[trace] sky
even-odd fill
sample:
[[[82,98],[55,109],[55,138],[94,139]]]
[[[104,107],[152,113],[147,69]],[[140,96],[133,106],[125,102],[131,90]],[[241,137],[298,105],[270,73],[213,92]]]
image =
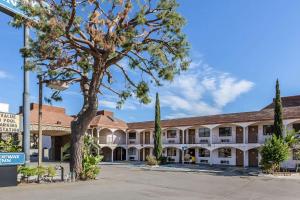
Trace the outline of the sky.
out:
[[[279,78],[282,96],[300,95],[300,0],[254,0],[250,1],[240,0],[212,0],[208,1],[202,0],[178,0],[180,6],[178,10],[186,19],[187,23],[184,29],[191,47],[190,55],[192,62],[189,70],[176,77],[172,83],[167,83],[160,88],[155,87],[151,88],[151,94],[153,98],[156,91],[160,93],[162,119],[250,111],[259,110],[272,101],[275,91],[275,80]],[[9,26],[10,17],[0,12],[0,102],[10,104],[10,112],[17,113],[22,101],[22,60],[19,51],[23,44],[23,29],[15,29]],[[99,109],[107,109],[115,112],[115,116],[128,122],[154,120],[154,101],[148,105],[142,105],[135,99],[129,99],[120,110],[116,108],[116,98],[110,95],[99,97]],[[53,105],[65,107],[68,114],[76,114],[81,106],[82,98],[76,87],[72,87],[63,93],[63,102],[53,102]],[[30,94],[32,102],[37,102],[38,91],[36,75],[31,72],[30,81]],[[45,94],[49,94],[49,89],[45,88]]]

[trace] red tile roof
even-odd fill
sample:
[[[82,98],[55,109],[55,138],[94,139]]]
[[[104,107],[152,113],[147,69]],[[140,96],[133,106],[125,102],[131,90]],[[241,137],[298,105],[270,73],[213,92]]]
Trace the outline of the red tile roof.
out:
[[[70,116],[65,113],[65,109],[64,108],[46,105],[43,105],[42,110],[42,123],[43,125],[52,126],[59,126],[69,128],[73,119],[74,118]],[[30,123],[35,125],[38,124],[38,104],[32,103],[31,102],[30,109]],[[21,114],[22,112],[22,108],[20,108]]]
[[[164,120],[161,121],[161,126],[165,128],[169,127],[192,126],[202,125],[217,124],[235,123],[242,122],[247,122],[266,121],[273,120],[274,114],[273,109],[264,109],[264,110],[252,112],[233,113],[229,114],[225,114],[206,116],[194,117]],[[283,109],[283,115],[284,119],[295,119],[300,118],[300,105],[295,107],[287,107]],[[143,129],[154,128],[154,121],[147,121],[145,122],[128,123],[128,129]]]
[[[284,107],[291,107],[300,106],[300,95],[296,95],[298,96],[292,96],[282,97],[281,99],[283,108]],[[274,103],[275,99],[273,99],[273,102],[264,108],[262,109],[269,109],[274,108]]]
[[[128,128],[127,123],[121,120],[116,118],[113,116],[113,112],[107,111],[101,110],[103,111],[98,111],[96,117],[94,117],[94,118],[90,124],[90,127],[96,127],[109,128],[113,128],[118,129],[125,130]]]

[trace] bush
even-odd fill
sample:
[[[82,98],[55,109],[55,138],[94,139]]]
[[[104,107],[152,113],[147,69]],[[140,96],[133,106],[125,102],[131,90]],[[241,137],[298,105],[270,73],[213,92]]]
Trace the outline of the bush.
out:
[[[21,152],[23,147],[19,146],[19,142],[18,140],[14,140],[14,138],[12,137],[10,137],[6,140],[0,140],[0,152]]]
[[[47,169],[47,173],[48,177],[51,177],[52,178],[56,176],[56,170],[53,166],[49,166]]]
[[[80,175],[80,179],[85,180],[92,179],[96,179],[97,175],[100,173],[99,164],[102,161],[103,157],[104,156],[96,155],[95,151],[96,153],[100,148],[97,144],[93,139],[92,137],[86,136],[85,135],[84,142],[84,147],[82,165],[83,169]]]
[[[27,179],[27,183],[29,179],[29,178],[36,175],[36,171],[37,171],[36,167],[32,167],[22,166],[18,168],[18,173],[22,175],[22,179],[21,177],[22,180]]]
[[[168,158],[164,156],[162,156],[159,160],[159,164],[162,165],[168,164],[167,163]]]
[[[283,138],[273,135],[271,139],[267,140],[260,150],[261,156],[262,156],[261,163],[263,170],[267,173],[272,173],[277,171],[280,170],[280,163],[288,159],[289,157],[290,149],[288,143],[285,142]]]
[[[96,155],[98,156],[89,155],[85,155],[83,159],[83,169],[81,175],[80,173],[80,178],[83,180],[92,179],[96,179],[97,175],[100,173],[99,164],[103,158],[102,156]]]
[[[153,156],[148,155],[146,158],[147,164],[147,165],[154,166],[159,164],[156,158]]]

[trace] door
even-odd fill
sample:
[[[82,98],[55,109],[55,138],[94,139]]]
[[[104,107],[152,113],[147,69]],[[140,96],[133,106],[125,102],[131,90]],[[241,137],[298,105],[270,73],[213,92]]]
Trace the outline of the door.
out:
[[[258,126],[249,126],[248,129],[248,143],[258,143]]]
[[[249,163],[249,167],[258,167],[258,150],[256,149],[250,149],[248,152],[248,157],[249,161],[248,165]]]
[[[189,129],[188,132],[189,130],[188,134],[188,138],[189,144],[195,144],[195,130],[193,129]]]
[[[236,127],[236,143],[243,143],[243,128],[241,127]]]
[[[236,149],[236,166],[245,166],[243,165],[244,159],[244,155],[242,150],[238,149]]]
[[[150,132],[145,132],[145,144],[150,144]]]

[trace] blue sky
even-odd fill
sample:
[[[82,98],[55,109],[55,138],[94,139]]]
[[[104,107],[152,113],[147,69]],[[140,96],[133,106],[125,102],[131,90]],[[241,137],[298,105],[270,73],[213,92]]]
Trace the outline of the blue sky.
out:
[[[276,77],[280,80],[282,96],[300,95],[300,6],[300,0],[254,0],[250,1],[234,0],[212,0],[208,1],[200,0],[179,0],[181,5],[179,10],[187,19],[185,31],[192,47],[191,52],[192,64],[190,70],[179,77],[171,84],[167,84],[159,89],[153,88],[153,93],[159,90],[162,106],[162,118],[170,118],[256,110],[260,109],[270,102],[274,95],[274,88]],[[10,18],[0,13],[0,102],[9,103],[11,112],[17,112],[22,100],[22,61],[18,49],[23,46],[22,31],[11,28],[8,24]],[[153,120],[153,104],[143,106],[133,99],[128,100],[121,111],[114,109],[116,99],[110,96],[100,97],[100,107],[115,111],[116,116],[127,121]],[[81,98],[77,90],[73,87],[63,95],[65,101],[53,104],[66,107],[69,114],[75,114],[81,106]],[[37,101],[37,87],[35,74],[31,73],[31,101]]]

